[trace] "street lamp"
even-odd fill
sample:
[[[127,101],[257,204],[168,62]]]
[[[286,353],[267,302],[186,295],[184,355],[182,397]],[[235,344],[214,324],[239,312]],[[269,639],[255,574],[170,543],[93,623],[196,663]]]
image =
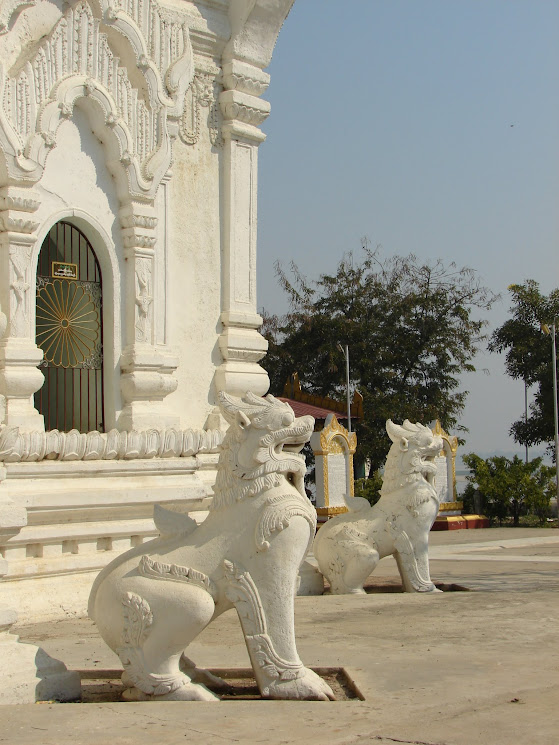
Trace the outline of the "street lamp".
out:
[[[349,351],[347,343],[344,348],[339,342],[338,347],[344,356],[346,363],[346,393],[347,407],[348,427],[348,431],[350,435],[352,431],[351,424],[351,413],[350,390],[350,372]]]
[[[558,515],[559,518],[559,434],[558,411],[557,388],[557,370],[556,347],[556,329],[557,317],[554,317],[551,328],[546,324],[541,324],[541,330],[545,333],[551,335],[552,343],[552,357],[553,379],[554,415],[555,452],[556,472],[556,495]]]
[[[525,418],[524,416],[525,425],[527,428],[528,416],[528,389],[526,377],[525,376],[524,383],[524,388]],[[525,448],[525,463],[528,464],[528,444],[526,441]]]

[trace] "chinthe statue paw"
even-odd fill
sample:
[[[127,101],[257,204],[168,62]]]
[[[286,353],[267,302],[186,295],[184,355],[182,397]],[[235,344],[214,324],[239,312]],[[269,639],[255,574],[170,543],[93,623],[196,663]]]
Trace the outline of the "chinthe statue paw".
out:
[[[302,673],[296,678],[289,680],[285,680],[277,679],[267,687],[263,693],[263,697],[273,699],[304,700],[335,700],[335,696],[329,685],[319,676],[308,668],[304,668]]]
[[[443,591],[439,589],[433,584],[429,585],[431,586],[426,586],[424,585],[419,587],[418,592],[420,593],[427,594],[440,593]]]

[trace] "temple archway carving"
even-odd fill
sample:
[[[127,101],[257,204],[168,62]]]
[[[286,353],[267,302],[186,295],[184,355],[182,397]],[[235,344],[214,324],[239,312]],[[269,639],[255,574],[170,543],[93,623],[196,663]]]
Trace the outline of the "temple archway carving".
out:
[[[83,1],[71,6],[54,26],[47,38],[37,46],[32,57],[12,72],[4,71],[0,79],[0,99],[2,103],[0,138],[8,178],[26,185],[35,183],[40,179],[48,154],[56,145],[56,136],[60,123],[71,116],[77,102],[82,98],[93,104],[89,111],[94,131],[107,149],[111,171],[119,184],[121,197],[152,199],[171,162],[171,138],[177,134],[185,93],[194,78],[193,50],[185,20],[164,11],[153,1],[137,5],[132,16],[120,8],[103,2],[96,16],[94,7]],[[116,33],[120,38],[120,55],[110,40]]]

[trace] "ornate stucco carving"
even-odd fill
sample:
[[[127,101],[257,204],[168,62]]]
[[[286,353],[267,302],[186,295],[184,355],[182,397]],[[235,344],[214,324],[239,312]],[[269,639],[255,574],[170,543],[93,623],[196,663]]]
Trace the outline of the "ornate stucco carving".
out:
[[[0,3],[0,35],[7,33],[10,21],[15,13],[20,11],[25,8],[35,4],[37,0],[3,0]]]
[[[22,191],[16,187],[4,185],[0,190],[0,293],[4,300],[4,310],[8,318],[7,334],[0,342],[0,391],[3,401],[0,413],[0,421],[8,421],[15,425],[32,429],[42,429],[43,419],[33,407],[32,396],[43,384],[44,376],[36,367],[42,357],[42,353],[35,344],[34,331],[32,327],[33,279],[31,260],[38,224],[33,213],[39,209],[40,201],[36,192]]]
[[[224,359],[248,362],[257,362],[262,359],[265,353],[265,350],[259,349],[247,349],[231,347],[226,347],[223,352]]]
[[[126,248],[134,248],[151,249],[155,246],[156,240],[155,236],[132,234],[128,235],[126,233],[123,237],[123,243]]]
[[[32,220],[23,218],[15,218],[6,213],[0,214],[0,231],[5,232],[12,231],[27,234],[33,233],[38,228],[38,223]]]
[[[316,513],[309,500],[303,501],[299,497],[295,498],[291,496],[280,495],[268,498],[268,503],[261,516],[255,531],[255,541],[258,550],[267,550],[270,546],[270,539],[276,534],[289,526],[291,518],[297,515],[301,516],[308,522],[312,532],[316,530]]]
[[[39,200],[27,197],[11,195],[2,195],[0,198],[0,210],[14,210],[20,212],[33,212],[37,210],[40,204]]]
[[[223,65],[223,76],[224,86],[226,89],[237,90],[258,97],[264,93],[269,84],[270,76],[266,73],[252,65],[236,60],[234,60]]]
[[[10,268],[10,325],[11,335],[17,337],[23,337],[27,335],[29,327],[29,310],[30,268],[29,261],[31,248],[27,246],[20,246],[12,245],[9,250]]]
[[[171,563],[167,563],[156,560],[147,555],[143,555],[138,566],[138,572],[143,576],[155,579],[178,582],[185,582],[191,584],[197,585],[208,591],[213,596],[217,596],[217,589],[214,582],[204,573],[191,568]]]
[[[130,214],[126,215],[121,215],[121,224],[123,228],[146,228],[153,231],[157,226],[158,218],[154,216],[149,216],[134,214]]]
[[[38,182],[48,154],[56,145],[56,134],[60,122],[72,116],[74,106],[80,98],[90,98],[98,110],[94,127],[108,150],[110,161],[123,191],[135,196],[153,196],[171,161],[171,140],[178,133],[190,145],[199,138],[201,108],[208,107],[210,138],[213,145],[221,144],[216,72],[194,69],[194,57],[188,24],[192,19],[179,11],[162,7],[157,1],[131,2],[124,0],[102,0],[94,5],[82,0],[66,10],[61,17],[52,13],[52,22],[43,21],[40,34],[26,41],[26,48],[0,76],[0,144],[10,176],[21,183]],[[275,40],[294,0],[278,0],[272,4],[263,0],[230,0],[228,12],[231,34],[223,52],[224,86],[237,95],[221,101],[227,117],[257,127],[268,114],[266,106],[237,97],[258,98],[268,86],[269,76],[261,70],[269,64]],[[36,0],[5,0],[0,5],[0,33],[7,30],[10,16]],[[209,41],[212,33],[192,29],[203,58],[227,39]]]
[[[223,179],[225,186],[224,222],[230,222],[232,235],[224,238],[225,266],[235,267],[225,293],[222,317],[225,329],[219,348],[227,347],[217,386],[237,393],[250,389],[265,393],[269,380],[257,363],[263,351],[263,342],[256,330],[261,322],[255,309],[256,148],[265,137],[258,128],[271,110],[268,103],[259,99],[268,86],[269,76],[261,69],[268,64],[277,35],[294,0],[231,0],[216,5],[216,24],[196,23],[186,7],[165,8],[156,0],[77,0],[38,18],[30,36],[21,36],[21,48],[0,71],[0,146],[11,183],[27,187],[40,181],[48,156],[57,147],[58,127],[72,117],[76,105],[85,111],[94,134],[102,143],[120,203],[154,207],[157,188],[170,170],[174,137],[195,145],[207,123],[210,142],[216,147],[227,141]],[[155,224],[136,222],[136,213],[122,227],[122,237],[129,262],[126,290],[134,300],[134,312],[126,315],[125,345],[152,345],[156,336],[153,324],[161,317],[156,298],[155,267],[152,271],[152,290],[142,267],[149,250],[156,250]],[[147,422],[139,408],[145,409],[144,393],[148,385],[158,401],[175,386],[168,373],[153,375],[153,361],[140,366],[123,365],[123,413],[118,426],[140,430]],[[34,232],[35,222],[22,215],[0,215],[0,229]],[[250,238],[248,254],[243,240],[247,229]],[[18,0],[10,0],[14,11],[23,6]],[[22,325],[22,310],[14,308]],[[162,426],[176,426],[168,418]]]
[[[229,90],[224,92],[220,97],[220,102],[225,120],[236,120],[242,123],[257,127],[262,124],[270,113],[270,105],[267,101],[255,98],[254,96],[241,92]]]
[[[340,423],[334,414],[329,420],[326,426],[320,431],[319,436],[320,449],[314,450],[315,454],[324,454],[346,452],[346,450],[352,455],[355,453],[357,445],[357,437],[355,432],[351,433],[344,427]],[[345,446],[341,445],[343,440]]]
[[[9,289],[9,327],[10,335],[14,337],[26,337],[29,333],[31,272],[30,259],[33,244],[35,240],[34,232],[39,225],[29,214],[36,211],[39,206],[39,201],[33,198],[15,193],[9,194],[4,188],[0,194],[0,234],[3,243],[7,250],[8,262],[6,268],[6,279]]]
[[[193,456],[199,453],[217,453],[224,436],[222,430],[180,430],[172,429],[123,432],[113,429],[106,433],[93,432],[81,433],[74,429],[67,433],[54,430],[47,432],[21,432],[18,427],[2,426],[0,430],[0,462],[34,462],[44,460],[74,461],[79,460],[126,460]]]
[[[136,341],[143,342],[149,342],[150,320],[151,311],[153,300],[152,275],[152,261],[148,258],[136,259],[136,296],[135,300],[136,308],[136,319],[135,323],[136,335]]]
[[[163,347],[156,345],[156,317],[165,311],[164,298],[157,296],[157,264],[158,236],[156,230],[159,218],[155,206],[149,202],[139,203],[129,199],[122,204],[119,214],[126,261],[124,272],[126,295],[133,304],[126,318],[125,334],[126,346],[121,356],[121,390],[124,405],[119,416],[118,425],[120,429],[141,431],[155,427],[159,429],[177,428],[180,424],[177,412],[167,408],[163,400],[177,388],[177,380],[172,374],[178,362],[173,354]]]
[[[184,686],[186,676],[179,672],[172,674],[162,674],[150,673],[146,671],[146,663],[143,651],[143,646],[151,632],[154,619],[152,611],[147,601],[135,593],[127,592],[121,598],[123,609],[124,623],[121,636],[121,645],[117,650],[123,663],[124,672],[122,677],[124,682],[138,686],[139,690],[146,691],[153,695],[161,696],[172,692]]]
[[[4,70],[0,76],[0,147],[6,156],[8,172],[22,182],[36,181],[40,178],[48,153],[56,144],[56,132],[61,121],[72,116],[74,104],[81,98],[89,98],[96,110],[94,117],[96,130],[103,130],[110,160],[126,191],[132,195],[153,196],[171,161],[171,122],[181,117],[184,94],[194,75],[192,48],[185,19],[163,10],[155,0],[142,3],[103,3],[103,17],[99,18],[87,2],[82,1],[67,10],[44,41],[37,45],[34,55],[12,75]],[[106,28],[115,28],[129,48],[117,56],[106,32]],[[134,59],[134,68],[128,68],[123,61]]]
[[[209,138],[212,145],[217,146],[222,146],[221,129],[221,118],[218,104],[219,84],[217,78],[219,70],[215,69],[207,71],[203,70],[197,72],[185,96],[183,113],[180,121],[179,132],[182,141],[188,145],[194,145],[200,140],[202,109],[207,109],[207,124],[209,131]]]

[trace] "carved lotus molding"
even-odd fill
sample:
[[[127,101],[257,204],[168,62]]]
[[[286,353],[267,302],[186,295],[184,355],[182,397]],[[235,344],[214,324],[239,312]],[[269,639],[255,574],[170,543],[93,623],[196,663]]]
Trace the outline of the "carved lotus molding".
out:
[[[23,433],[16,427],[0,426],[0,462],[12,463],[19,462],[35,462],[47,459],[60,461],[121,460],[188,457],[201,453],[217,453],[225,435],[221,430],[179,430],[173,429],[124,432],[114,429],[106,433],[93,432],[81,433],[74,429],[66,433],[55,430],[47,432],[31,432]]]

